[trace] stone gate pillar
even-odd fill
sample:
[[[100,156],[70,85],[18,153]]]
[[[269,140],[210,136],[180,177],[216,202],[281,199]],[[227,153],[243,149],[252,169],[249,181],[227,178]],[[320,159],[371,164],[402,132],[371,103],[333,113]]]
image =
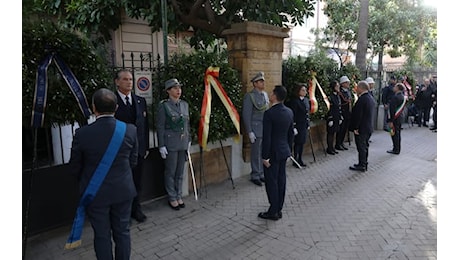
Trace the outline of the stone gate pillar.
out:
[[[282,57],[284,46],[284,38],[289,37],[288,33],[289,29],[257,22],[246,22],[242,23],[232,24],[231,28],[224,31],[223,35],[227,40],[227,47],[229,55],[229,62],[232,67],[238,71],[243,87],[242,94],[252,90],[252,84],[250,80],[257,72],[262,71],[265,73],[265,85],[267,93],[271,92],[275,85],[280,85],[282,82]],[[247,136],[244,134],[243,153],[243,157],[246,162],[250,160],[250,146]]]

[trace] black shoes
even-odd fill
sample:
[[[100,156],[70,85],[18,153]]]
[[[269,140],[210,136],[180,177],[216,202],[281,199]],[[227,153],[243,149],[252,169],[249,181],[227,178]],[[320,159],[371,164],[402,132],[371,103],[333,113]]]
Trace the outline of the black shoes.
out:
[[[168,201],[168,205],[174,210],[180,210],[180,205],[179,204],[175,206],[171,204],[171,201]],[[185,204],[184,205],[185,207]]]
[[[132,212],[131,217],[135,219],[137,222],[141,222],[140,223],[145,221],[147,217],[146,216],[140,209],[139,209],[134,212]]]
[[[262,186],[263,185],[261,181],[256,179],[254,179],[250,181],[252,182],[256,185],[258,186]]]
[[[260,180],[263,184],[265,182],[265,178],[260,178]]]
[[[342,144],[340,145],[336,145],[335,148],[337,150],[342,150],[340,151],[347,150],[349,149],[347,148]]]
[[[258,215],[259,218],[265,219],[272,220],[276,221],[280,219],[279,215],[278,214],[274,215],[270,215],[266,212],[260,212]]]
[[[331,150],[327,150],[327,152],[326,150],[327,154],[335,155],[336,153],[335,152]],[[338,152],[337,151],[337,153],[338,153]]]
[[[387,153],[398,155],[400,152],[397,152],[393,150],[388,150]]]
[[[368,167],[357,164],[354,164],[354,165],[349,167],[350,170],[365,172],[368,169],[366,168]]]

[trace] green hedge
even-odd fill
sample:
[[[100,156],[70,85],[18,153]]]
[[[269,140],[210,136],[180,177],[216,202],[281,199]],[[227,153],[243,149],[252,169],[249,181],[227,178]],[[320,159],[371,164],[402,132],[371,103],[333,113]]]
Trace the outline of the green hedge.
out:
[[[78,80],[86,96],[89,105],[91,106],[91,97],[95,90],[102,87],[111,87],[111,77],[105,59],[100,57],[89,40],[81,37],[73,33],[59,27],[51,22],[43,20],[39,21],[31,21],[23,23],[22,44],[23,53],[22,58],[22,92],[23,96],[22,103],[22,125],[26,127],[30,126],[37,69],[41,61],[51,52],[56,52],[63,60],[72,71]],[[44,126],[48,127],[53,123],[58,123],[62,124],[76,121],[82,124],[86,124],[86,120],[78,106],[77,102],[70,89],[63,79],[53,62],[48,68],[48,81],[47,102],[46,102]]]
[[[359,79],[354,75],[359,75],[359,70],[353,65],[347,65],[339,69],[338,63],[328,57],[324,51],[316,51],[318,52],[313,52],[307,57],[302,56],[290,57],[283,61],[283,72],[282,80],[283,84],[287,89],[289,98],[292,98],[294,94],[293,91],[297,83],[308,83],[312,76],[312,72],[316,72],[316,78],[327,96],[330,94],[329,84],[333,79],[338,81],[341,76],[346,75],[353,83]],[[324,119],[327,112],[327,108],[320,92],[317,87],[315,94],[316,99],[318,102],[318,111],[310,116],[312,120],[320,120]]]
[[[190,107],[190,115],[191,133],[196,143],[197,139],[197,132],[199,125],[202,101],[204,92],[204,78],[206,70],[209,66],[220,67],[219,80],[239,113],[241,113],[242,97],[242,85],[239,79],[237,71],[228,65],[228,58],[226,53],[198,51],[191,54],[177,54],[170,58],[167,68],[163,67],[161,77],[163,82],[171,78],[177,78],[183,85],[182,99],[188,102]],[[225,139],[233,135],[238,134],[230,118],[226,109],[214,90],[212,89],[212,95],[211,112],[209,128],[208,142],[214,142]],[[167,98],[167,94],[163,90],[162,98]]]

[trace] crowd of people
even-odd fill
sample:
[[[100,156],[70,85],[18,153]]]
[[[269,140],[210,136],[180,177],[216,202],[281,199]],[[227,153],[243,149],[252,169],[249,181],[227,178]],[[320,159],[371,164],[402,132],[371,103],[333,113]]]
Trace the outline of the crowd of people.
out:
[[[143,163],[149,152],[149,132],[146,100],[133,92],[133,76],[129,70],[119,70],[115,77],[116,92],[103,88],[96,91],[92,98],[92,106],[97,121],[77,129],[72,143],[70,163],[79,183],[85,210],[94,232],[94,248],[98,259],[113,259],[112,240],[115,244],[115,259],[130,259],[130,218],[142,223],[148,217],[143,213],[139,198],[141,192]],[[259,71],[251,80],[253,88],[243,97],[242,116],[244,132],[250,142],[250,181],[259,186],[265,185],[269,206],[267,211],[258,213],[258,217],[275,221],[281,219],[286,189],[286,160],[291,159],[295,167],[302,168],[306,166],[303,160],[303,150],[310,128],[310,100],[307,94],[307,84],[299,83],[293,86],[293,96],[288,99],[286,86],[275,86],[270,94],[265,91],[265,74]],[[377,104],[374,91],[374,79],[369,77],[353,85],[346,75],[330,82],[329,109],[326,115],[327,154],[334,155],[349,149],[344,144],[346,137],[353,133],[359,160],[348,169],[356,171],[367,171],[370,139],[374,129],[375,109]],[[169,205],[174,211],[186,207],[182,197],[184,168],[191,144],[189,104],[182,99],[182,85],[176,77],[165,81],[164,87],[167,97],[158,104],[155,125],[160,156],[165,161],[164,183]],[[436,100],[437,86],[436,75],[419,86],[414,95],[409,93],[405,84],[391,75],[389,83],[382,91],[381,99],[384,106],[384,129],[390,132],[393,148],[386,152],[397,155],[401,152],[401,127],[409,96],[414,96],[411,108],[418,125],[428,127],[432,108],[434,125],[429,129],[437,131]]]

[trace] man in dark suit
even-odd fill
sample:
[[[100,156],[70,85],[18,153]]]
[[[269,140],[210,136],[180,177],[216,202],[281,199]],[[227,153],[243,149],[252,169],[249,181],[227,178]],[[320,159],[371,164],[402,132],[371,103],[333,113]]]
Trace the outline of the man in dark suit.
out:
[[[258,216],[264,219],[277,220],[282,218],[282,210],[284,202],[286,186],[286,161],[291,155],[291,151],[290,146],[293,140],[293,114],[292,110],[283,104],[287,94],[285,86],[275,86],[269,100],[273,106],[265,112],[263,118],[262,161],[264,166],[265,186],[270,206],[267,212],[261,212]]]
[[[375,107],[375,101],[373,97],[369,92],[369,84],[365,81],[360,81],[357,85],[356,90],[358,97],[358,99],[354,106],[352,110],[350,126],[349,130],[353,132],[355,137],[355,142],[357,147],[359,162],[350,167],[351,170],[366,171],[368,166],[368,158],[369,140],[371,135],[373,131],[373,115]]]
[[[130,217],[132,201],[136,193],[131,169],[136,165],[138,148],[136,132],[136,126],[126,123],[126,130],[121,144],[107,173],[93,199],[87,207],[86,212],[94,232],[94,247],[97,259],[113,259],[112,246],[112,237],[115,244],[115,259],[129,259],[131,250],[130,229]],[[103,88],[96,91],[93,96],[93,110],[96,116],[96,121],[77,130],[74,136],[71,149],[70,168],[79,180],[80,194],[84,193],[100,162],[105,154],[113,135],[117,120],[113,117],[117,106],[116,96],[111,90]]]
[[[115,118],[126,123],[134,124],[137,128],[137,136],[139,145],[137,166],[133,170],[133,176],[136,189],[138,195],[133,199],[132,212],[131,216],[139,222],[145,221],[146,215],[142,212],[139,197],[141,193],[142,179],[143,165],[144,161],[148,154],[147,154],[149,142],[149,129],[147,113],[147,107],[146,100],[142,97],[136,95],[132,92],[133,84],[133,76],[129,70],[120,70],[116,75],[115,82],[117,89],[117,98],[118,108],[115,114]]]
[[[406,99],[403,92],[405,90],[405,86],[401,83],[397,83],[394,87],[393,90],[395,94],[394,95],[389,102],[389,118],[387,119],[390,130],[393,145],[393,149],[386,152],[394,154],[399,154],[401,147],[401,133],[402,115],[406,103]]]

